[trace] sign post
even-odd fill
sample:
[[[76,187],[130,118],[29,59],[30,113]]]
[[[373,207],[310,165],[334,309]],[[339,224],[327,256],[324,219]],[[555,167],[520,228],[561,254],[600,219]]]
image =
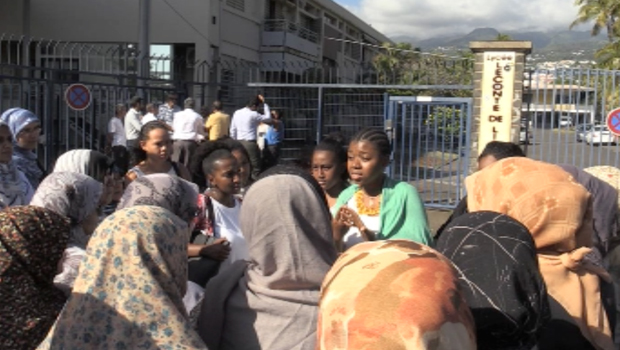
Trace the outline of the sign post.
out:
[[[72,109],[78,111],[82,111],[86,109],[90,106],[92,99],[92,95],[90,89],[86,86],[82,84],[73,84],[68,87],[65,92],[65,100],[68,106]]]
[[[516,52],[488,51],[483,54],[483,66],[481,86],[481,95],[482,100],[480,116],[480,132],[478,148],[480,154],[490,141],[498,141],[511,142],[511,137],[512,119],[514,92]]]
[[[616,136],[620,136],[620,108],[617,108],[608,113],[606,123],[608,130]]]

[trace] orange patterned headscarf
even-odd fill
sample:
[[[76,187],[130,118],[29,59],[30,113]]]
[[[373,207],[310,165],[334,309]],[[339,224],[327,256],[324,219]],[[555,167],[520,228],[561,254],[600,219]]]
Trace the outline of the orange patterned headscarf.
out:
[[[569,321],[579,326],[584,337],[598,349],[613,349],[610,327],[602,306],[599,285],[599,276],[607,280],[610,275],[583,259],[591,250],[593,229],[590,195],[585,188],[575,182],[571,175],[554,165],[525,158],[506,158],[466,178],[469,212],[486,211],[493,211],[508,215],[524,224],[530,231],[535,241],[541,272],[548,288],[548,293],[552,300],[557,301],[564,310],[552,310],[553,318]]]
[[[474,321],[469,309],[461,294],[454,267],[444,256],[429,247],[405,240],[361,243],[351,248],[340,257],[323,282],[319,316],[317,349],[325,350],[362,349],[375,349],[392,350],[401,349],[472,350],[476,349]]]

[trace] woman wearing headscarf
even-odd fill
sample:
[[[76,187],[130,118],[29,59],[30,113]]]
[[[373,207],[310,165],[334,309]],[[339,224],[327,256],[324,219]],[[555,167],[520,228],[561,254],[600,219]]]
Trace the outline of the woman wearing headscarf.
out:
[[[591,251],[593,230],[590,193],[558,166],[525,158],[509,158],[500,161],[472,175],[465,180],[468,194],[468,206],[471,212],[493,211],[508,215],[525,225],[532,235],[536,246],[541,273],[546,283],[552,312],[552,319],[541,335],[540,349],[554,348],[561,349],[596,349],[609,350],[614,349],[609,322],[601,301],[599,277],[609,280],[609,273],[584,258]]]
[[[115,177],[113,173],[114,165],[111,159],[102,153],[97,151],[82,149],[67,151],[57,159],[52,172],[70,172],[83,174],[91,177],[104,185],[104,192],[101,197],[101,205],[108,205],[112,200],[112,196],[116,190],[116,186],[120,183],[122,184],[122,176]]]
[[[240,216],[241,228],[249,248],[249,262],[239,261],[222,271],[208,283],[198,325],[199,334],[210,350],[227,349],[314,350],[316,343],[316,330],[320,285],[337,256],[332,239],[331,216],[320,188],[308,173],[299,170],[298,175],[288,174],[276,174],[263,178],[252,185],[245,197]]]
[[[98,211],[102,189],[102,184],[88,176],[82,174],[65,172],[51,173],[45,178],[37,190],[30,204],[34,206],[45,208],[50,210],[69,219],[71,224],[69,240],[60,265],[58,273],[54,281],[59,288],[69,295],[81,263],[85,256],[85,250],[91,235],[94,231],[99,221]]]
[[[318,331],[318,350],[370,349],[397,350],[476,350],[475,327],[471,313],[462,296],[455,269],[449,261],[438,252],[426,246],[407,240],[386,241],[361,243],[352,247],[341,256],[329,272],[322,285]]]
[[[117,210],[144,205],[160,207],[168,210],[183,220],[186,224],[192,227],[197,210],[198,187],[194,184],[177,177],[167,174],[159,173],[139,177],[129,184],[120,201]],[[184,303],[188,313],[192,312],[203,296],[205,283],[202,282],[204,274],[212,276],[217,272],[217,265],[207,271],[202,271],[205,265],[194,266],[190,261],[189,272],[188,292],[184,299]],[[195,246],[191,244],[188,248],[188,255],[191,256]]]
[[[8,125],[0,121],[0,209],[13,206],[25,205],[29,203],[34,193],[34,190],[25,176],[22,172],[18,170],[12,159],[13,149],[13,137]]]
[[[593,252],[589,255],[596,264],[603,266],[602,258],[607,254],[611,239],[617,235],[618,227],[618,191],[615,187],[591,174],[572,165],[563,164],[559,166],[565,171],[572,175],[576,182],[585,187],[592,196],[593,222],[594,233],[593,238]]]
[[[610,194],[611,191],[606,191],[607,196],[604,202],[599,205],[599,209],[594,208],[594,224],[596,230],[597,224],[597,216],[601,227],[608,230],[610,235],[607,240],[602,239],[605,251],[604,258],[604,264],[610,273],[614,284],[615,312],[615,319],[616,323],[615,332],[616,340],[620,334],[619,324],[620,314],[620,234],[620,221],[620,213],[617,212],[620,205],[620,169],[610,166],[596,166],[585,169],[584,172],[589,174],[610,186],[614,189],[617,196],[615,199],[618,202],[613,203],[613,198]],[[615,220],[610,222],[613,217]],[[594,204],[596,205],[596,199]]]
[[[539,269],[535,244],[528,229],[517,221],[505,215],[492,212],[477,212],[456,217],[446,228],[436,244],[437,249],[457,267],[459,282],[465,299],[472,312],[476,325],[478,350],[529,350],[535,347],[542,329],[551,317],[545,283]]]
[[[188,322],[182,299],[185,292],[187,277],[187,244],[189,233],[187,223],[166,209],[152,206],[137,206],[118,211],[104,220],[93,235],[89,245],[86,259],[80,271],[70,298],[56,322],[38,349],[141,349],[146,350],[165,349],[206,350],[205,346]]]
[[[13,160],[17,168],[24,173],[31,185],[35,190],[45,175],[43,168],[39,163],[35,152],[39,143],[39,138],[41,131],[41,124],[38,117],[30,111],[22,108],[13,108],[4,112],[0,117],[0,121],[8,125],[14,138]]]
[[[66,218],[46,209],[26,206],[5,209],[0,214],[0,301],[0,348],[26,350],[35,349],[44,338],[60,312],[66,300],[62,292],[54,286],[53,279],[57,271],[56,267],[65,249],[69,233],[69,223]]]

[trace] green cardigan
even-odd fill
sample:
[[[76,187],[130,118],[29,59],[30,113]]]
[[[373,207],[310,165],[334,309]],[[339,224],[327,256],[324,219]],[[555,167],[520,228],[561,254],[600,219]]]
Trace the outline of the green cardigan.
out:
[[[393,239],[405,239],[428,245],[432,245],[432,239],[428,225],[425,209],[416,189],[407,183],[403,182],[399,182],[388,177],[386,177],[383,187],[381,204],[380,209],[380,232],[377,233],[377,238],[382,240]],[[339,196],[334,208],[335,213],[352,198],[358,189],[358,185],[352,185],[343,191]]]

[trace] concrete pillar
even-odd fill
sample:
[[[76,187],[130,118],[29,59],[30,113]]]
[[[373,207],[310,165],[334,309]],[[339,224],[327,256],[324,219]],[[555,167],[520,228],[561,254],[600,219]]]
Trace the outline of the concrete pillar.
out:
[[[473,115],[471,129],[472,148],[471,153],[470,166],[472,173],[477,167],[477,158],[487,143],[493,140],[518,143],[519,139],[521,116],[525,60],[527,55],[531,53],[532,43],[528,41],[476,41],[470,43],[470,48],[475,55],[474,80],[474,92]]]

